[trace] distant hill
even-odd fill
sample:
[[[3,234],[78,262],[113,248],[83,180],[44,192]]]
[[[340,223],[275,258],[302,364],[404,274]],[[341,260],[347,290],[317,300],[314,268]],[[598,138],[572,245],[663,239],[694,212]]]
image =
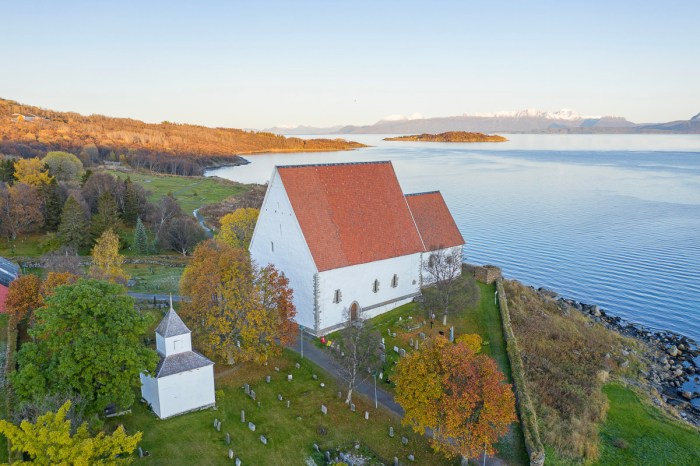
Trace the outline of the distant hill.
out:
[[[385,141],[408,141],[431,142],[451,142],[460,143],[483,142],[506,142],[507,139],[498,135],[488,135],[481,133],[473,133],[461,131],[455,131],[451,132],[448,132],[436,134],[424,134],[394,137],[392,138],[384,138]]]
[[[278,134],[413,134],[428,133],[432,134],[455,131],[494,133],[621,133],[629,134],[640,133],[700,133],[700,120],[697,115],[691,119],[659,124],[637,124],[622,117],[605,116],[595,117],[582,116],[572,110],[565,109],[555,112],[528,109],[514,112],[501,112],[489,114],[413,119],[401,119],[381,120],[371,125],[358,126],[350,125],[341,127],[325,128],[302,127],[292,128],[271,128],[267,130]]]
[[[103,158],[108,154],[163,158],[172,157],[193,161],[198,165],[207,166],[235,162],[237,155],[272,152],[335,151],[359,148],[365,145],[340,139],[315,139],[307,140],[285,137],[268,132],[257,132],[226,128],[213,128],[195,125],[164,122],[159,124],[149,124],[138,120],[97,115],[84,116],[77,113],[48,110],[0,98],[0,153],[22,156],[43,156],[48,150],[63,150],[79,154],[87,150]]]

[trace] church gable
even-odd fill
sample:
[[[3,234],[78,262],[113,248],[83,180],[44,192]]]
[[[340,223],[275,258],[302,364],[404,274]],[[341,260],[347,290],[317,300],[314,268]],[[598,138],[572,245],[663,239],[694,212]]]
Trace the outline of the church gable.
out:
[[[461,246],[466,244],[440,192],[434,190],[433,192],[419,193],[406,195],[406,199],[414,219],[417,228],[427,251],[433,251],[439,249]]]

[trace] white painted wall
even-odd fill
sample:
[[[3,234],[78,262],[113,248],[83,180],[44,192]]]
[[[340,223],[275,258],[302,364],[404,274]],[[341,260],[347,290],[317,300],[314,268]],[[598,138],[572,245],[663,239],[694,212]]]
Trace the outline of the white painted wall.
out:
[[[308,328],[313,329],[315,325],[314,308],[314,276],[317,271],[316,267],[276,168],[271,178],[250,245],[249,249],[252,259],[260,266],[272,264],[289,279],[289,285],[293,291],[293,300],[297,312],[296,321]]]
[[[157,379],[149,376],[142,373],[140,375],[141,385],[142,383],[141,390],[142,398],[146,400],[148,404],[150,404],[154,412],[160,417],[160,405],[158,393],[158,388]]]
[[[156,403],[151,403],[154,411],[162,419],[190,411],[214,405],[215,401],[215,395],[213,365],[156,379],[158,396],[157,410]]]
[[[156,343],[157,351],[164,356],[168,356],[174,354],[192,351],[191,334],[189,333],[166,338],[163,338],[160,334],[156,333]]]
[[[363,312],[363,318],[370,318],[411,301],[414,295],[420,292],[420,272],[421,262],[420,253],[325,271],[319,273],[319,288],[320,334],[344,322],[344,313],[356,300]],[[411,296],[398,302],[389,303],[370,310],[366,308],[407,296]],[[340,303],[333,303],[336,289],[341,289],[342,299]],[[376,278],[380,283],[378,292],[373,292],[373,285]],[[391,286],[394,274],[398,275],[398,283],[396,288]]]
[[[439,253],[441,250],[447,257],[454,253],[454,251],[458,251],[457,257],[459,257],[461,262],[463,262],[463,255],[462,257],[463,246],[454,246],[456,247],[446,248],[430,252],[424,252],[422,255],[422,261],[421,270],[423,282],[423,285],[428,285],[432,284],[435,280],[430,273],[428,273],[425,269],[429,261],[431,253]],[[456,276],[461,276],[461,266],[457,270]]]

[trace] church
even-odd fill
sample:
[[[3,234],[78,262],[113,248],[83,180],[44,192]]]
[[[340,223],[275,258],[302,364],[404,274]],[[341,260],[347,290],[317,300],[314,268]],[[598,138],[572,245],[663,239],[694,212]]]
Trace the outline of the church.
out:
[[[319,336],[329,333],[345,325],[348,313],[352,319],[374,317],[411,301],[420,295],[422,285],[429,280],[424,265],[438,251],[448,255],[456,252],[460,258],[464,240],[440,193],[436,191],[404,195],[390,161],[286,166],[277,166],[273,171],[249,248],[252,257],[261,267],[271,263],[288,278],[297,311],[296,321],[309,332]]]
[[[214,362],[192,350],[190,331],[173,308],[171,300],[170,309],[156,328],[156,345],[160,360],[153,374],[141,373],[142,396],[157,416],[163,419],[188,412],[215,406],[215,392],[213,366]]]

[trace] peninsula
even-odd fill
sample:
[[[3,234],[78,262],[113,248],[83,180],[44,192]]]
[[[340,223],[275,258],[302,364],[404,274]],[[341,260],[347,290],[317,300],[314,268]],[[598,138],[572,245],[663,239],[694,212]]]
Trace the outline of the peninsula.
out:
[[[403,136],[384,138],[385,141],[407,141],[430,142],[453,142],[457,143],[474,142],[505,142],[509,140],[504,137],[499,135],[489,135],[477,132],[453,131],[436,134],[425,134]]]

